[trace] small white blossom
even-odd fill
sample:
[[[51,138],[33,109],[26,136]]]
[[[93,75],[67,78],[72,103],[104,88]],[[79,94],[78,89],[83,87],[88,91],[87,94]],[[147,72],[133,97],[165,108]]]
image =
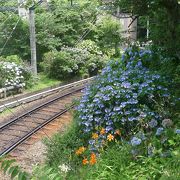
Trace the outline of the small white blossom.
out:
[[[63,165],[59,165],[59,167],[60,171],[66,173],[71,170],[69,166],[65,164],[61,164]]]

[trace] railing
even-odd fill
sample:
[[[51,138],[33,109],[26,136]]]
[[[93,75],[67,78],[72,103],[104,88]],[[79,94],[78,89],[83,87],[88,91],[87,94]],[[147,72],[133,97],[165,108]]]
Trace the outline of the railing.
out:
[[[0,89],[0,98],[6,98],[9,92],[13,91],[20,92],[21,91],[21,87],[23,86],[19,85],[18,87],[12,86],[7,87],[3,88]]]

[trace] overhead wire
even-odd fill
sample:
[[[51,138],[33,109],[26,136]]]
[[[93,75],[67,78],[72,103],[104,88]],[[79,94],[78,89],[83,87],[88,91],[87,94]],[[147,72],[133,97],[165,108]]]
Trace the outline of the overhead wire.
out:
[[[10,39],[16,28],[21,18],[19,17],[17,21],[10,34],[6,40],[6,41],[0,51],[0,56],[1,56],[4,49]],[[19,4],[18,7],[21,7],[23,5],[25,5],[23,4],[27,1],[25,0]],[[1,24],[0,25],[1,27],[3,23],[4,24],[12,15],[11,13],[6,20]],[[13,11],[11,12],[13,12],[17,11],[15,10]]]
[[[6,40],[3,46],[0,51],[0,56],[1,56],[4,49],[8,42],[12,36],[12,35],[14,32],[21,18],[19,17],[17,21],[10,34]]]

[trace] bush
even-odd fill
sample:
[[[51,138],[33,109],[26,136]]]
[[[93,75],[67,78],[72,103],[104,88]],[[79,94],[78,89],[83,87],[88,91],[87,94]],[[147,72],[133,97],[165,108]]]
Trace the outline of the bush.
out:
[[[91,76],[93,75],[97,75],[97,74],[104,66],[106,61],[105,60],[104,56],[94,53],[94,54],[90,52],[85,48],[75,48],[66,47],[62,48],[60,52],[49,52],[44,55],[44,60],[41,64],[45,72],[49,72],[49,76],[54,78],[61,79],[67,79],[72,78],[76,76],[78,77],[78,76],[82,77],[82,76],[87,74]]]
[[[15,55],[10,55],[12,56],[7,56],[6,59],[7,62],[11,62],[12,63],[13,62],[17,64],[18,65],[22,65],[23,63],[23,61],[19,56]]]
[[[53,78],[60,79],[66,79],[71,78],[75,76],[78,76],[80,72],[79,68],[82,66],[83,61],[80,60],[84,58],[81,55],[83,55],[84,57],[85,53],[81,53],[80,57],[78,60],[78,57],[76,60],[75,54],[77,57],[77,53],[74,54],[74,58],[68,51],[61,51],[59,52],[50,52],[45,54],[44,57],[44,61],[40,64],[42,65],[45,72],[48,72],[48,75]],[[78,61],[79,59],[80,61]]]
[[[11,86],[18,87],[24,87],[26,86],[28,82],[31,77],[31,73],[27,69],[22,66],[18,65],[13,62],[0,62],[0,75],[1,73],[0,80],[0,88]]]
[[[96,44],[94,41],[89,40],[86,40],[82,41],[82,42],[78,44],[78,47],[84,50],[86,50],[90,53],[89,54],[88,58],[85,64],[86,69],[87,69],[90,76],[92,76],[97,75],[100,70],[104,67],[107,62],[107,58],[108,59],[106,55],[103,55],[102,51],[100,51],[100,49]]]
[[[103,71],[101,75],[97,78],[94,83],[87,88],[77,109],[79,114],[81,132],[84,136],[84,139],[89,140],[89,146],[92,151],[98,152],[106,141],[122,140],[128,141],[132,145],[134,154],[142,153],[147,155],[148,150],[151,146],[152,141],[151,137],[159,137],[159,141],[160,143],[164,137],[168,142],[172,136],[164,134],[171,134],[172,131],[176,137],[173,129],[170,128],[176,124],[169,119],[174,117],[170,110],[175,106],[167,87],[168,83],[165,78],[154,72],[149,71],[146,65],[148,61],[151,61],[152,55],[151,51],[134,49],[131,48],[126,50],[120,61],[111,61]],[[161,154],[165,152],[162,152],[170,149],[168,144],[164,149],[162,144],[159,148],[159,146],[153,145],[153,148],[157,148],[156,150],[162,149]]]

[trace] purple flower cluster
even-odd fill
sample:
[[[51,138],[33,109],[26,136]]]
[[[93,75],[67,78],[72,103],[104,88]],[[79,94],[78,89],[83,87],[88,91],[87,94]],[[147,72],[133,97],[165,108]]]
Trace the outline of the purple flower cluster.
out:
[[[161,85],[162,78],[157,74],[152,74],[147,68],[143,66],[142,58],[146,57],[148,61],[151,57],[151,51],[147,50],[143,50],[134,52],[132,49],[127,49],[123,55],[121,60],[117,61],[110,61],[107,65],[102,71],[101,75],[98,76],[91,85],[87,87],[83,96],[77,109],[80,121],[80,124],[85,135],[91,135],[92,132],[96,132],[98,128],[104,128],[108,134],[109,133],[114,134],[116,129],[121,129],[127,134],[131,136],[132,129],[140,125],[140,121],[146,128],[145,124],[148,124],[148,127],[155,128],[160,124],[161,124],[162,118],[160,114],[154,110],[152,104],[155,97],[157,96],[163,99],[165,95],[169,96],[168,89]],[[143,139],[138,137],[139,141],[137,141],[140,144]],[[132,139],[132,143],[136,145],[136,141]],[[91,146],[94,141],[90,141]],[[130,139],[133,137],[129,137]]]

